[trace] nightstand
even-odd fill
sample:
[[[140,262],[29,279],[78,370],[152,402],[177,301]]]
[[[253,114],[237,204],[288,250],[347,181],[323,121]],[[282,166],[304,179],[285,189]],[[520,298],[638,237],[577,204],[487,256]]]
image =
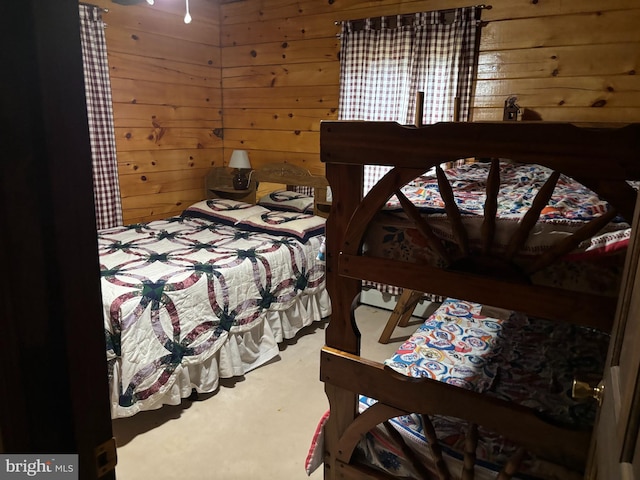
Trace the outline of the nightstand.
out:
[[[233,170],[223,167],[213,167],[205,179],[205,195],[207,199],[212,198],[219,198],[235,200],[254,204],[256,201],[256,192],[257,186],[255,181],[250,181],[248,189],[240,190],[233,189]]]
[[[208,187],[208,198],[220,198],[241,201],[247,203],[256,203],[256,192],[255,188],[251,188],[242,190],[236,190],[233,186],[221,185],[216,185]]]

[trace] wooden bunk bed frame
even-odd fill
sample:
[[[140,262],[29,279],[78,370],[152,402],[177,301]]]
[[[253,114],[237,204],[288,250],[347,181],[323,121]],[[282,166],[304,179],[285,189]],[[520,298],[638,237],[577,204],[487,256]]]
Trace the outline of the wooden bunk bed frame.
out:
[[[541,190],[504,256],[491,253],[499,175],[493,167],[488,180],[481,253],[471,253],[466,246],[466,234],[448,182],[438,165],[462,158],[505,158],[524,163],[536,163],[573,178],[605,198],[614,210],[590,222],[586,227],[538,257],[540,267],[549,264],[571,250],[583,239],[591,237],[618,213],[631,224],[637,193],[626,181],[640,179],[640,123],[624,126],[529,122],[445,123],[422,127],[402,126],[392,122],[322,122],[321,126],[321,156],[333,194],[333,202],[327,225],[327,283],[333,311],[326,333],[326,346],[322,349],[320,374],[329,401],[331,414],[325,428],[324,478],[389,478],[389,476],[350,461],[358,441],[367,431],[390,418],[413,412],[457,417],[488,428],[516,442],[525,449],[550,460],[567,458],[576,468],[584,469],[590,445],[591,432],[566,430],[543,421],[533,410],[433,380],[404,377],[375,361],[360,357],[360,338],[354,314],[363,280],[401,286],[413,301],[412,292],[424,292],[476,302],[552,320],[571,322],[610,332],[615,317],[616,299],[530,284],[527,273],[514,268],[510,258],[528,236],[555,185],[553,178]],[[369,222],[395,192],[404,204],[400,188],[432,167],[436,167],[446,208],[461,253],[446,269],[362,255],[363,241]],[[362,199],[363,164],[394,165],[394,169]],[[410,205],[403,205],[407,214],[427,239],[431,236],[428,225]],[[379,402],[358,415],[358,398],[361,393]],[[471,463],[465,472],[473,479],[473,452],[465,459]]]

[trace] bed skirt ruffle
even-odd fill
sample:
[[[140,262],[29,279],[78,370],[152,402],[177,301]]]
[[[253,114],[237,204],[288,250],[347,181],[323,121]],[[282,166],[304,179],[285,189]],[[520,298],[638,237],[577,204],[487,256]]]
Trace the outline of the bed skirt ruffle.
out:
[[[303,328],[330,315],[331,311],[329,296],[324,286],[311,292],[297,296],[286,309],[268,309],[261,318],[247,326],[232,327],[229,332],[224,332],[204,360],[196,364],[189,364],[184,361],[176,367],[170,377],[158,391],[144,399],[139,399],[129,407],[120,406],[121,378],[118,359],[110,362],[111,371],[110,394],[111,413],[112,419],[130,417],[141,411],[154,410],[166,405],[178,405],[195,390],[199,393],[212,393],[218,389],[220,379],[242,376],[279,356],[279,343],[292,338]]]

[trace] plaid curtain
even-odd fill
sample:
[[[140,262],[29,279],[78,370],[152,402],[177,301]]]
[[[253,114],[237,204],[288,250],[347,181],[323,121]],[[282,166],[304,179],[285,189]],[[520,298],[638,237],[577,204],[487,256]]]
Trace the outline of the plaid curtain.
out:
[[[361,21],[346,21],[342,23],[340,62],[341,72],[339,118],[345,120],[392,121],[404,124],[415,124],[416,96],[418,92],[424,92],[423,124],[454,120],[454,109],[457,97],[459,105],[457,120],[468,121],[476,65],[478,41],[477,36],[480,10],[476,7],[466,7],[453,10],[416,13],[410,16],[383,17]],[[389,166],[365,166],[364,195],[390,168]]]
[[[117,166],[114,124],[113,118],[111,90],[102,12],[101,8],[80,4],[79,8],[80,14],[80,29],[82,49],[86,98],[92,159],[95,209],[97,228],[102,229],[122,225],[123,221]]]
[[[422,124],[429,124],[441,121],[468,121],[477,60],[478,38],[480,9],[474,6],[452,10],[417,13],[411,16],[383,17],[373,20],[343,22],[341,34],[339,120],[395,121],[404,124],[414,124],[416,117],[416,97],[418,92],[424,92]],[[392,167],[364,165],[363,196]],[[385,293],[398,294],[403,290],[399,287],[364,281],[363,285],[373,287]],[[441,301],[441,297],[425,294],[430,301]],[[457,105],[458,113],[453,114]]]

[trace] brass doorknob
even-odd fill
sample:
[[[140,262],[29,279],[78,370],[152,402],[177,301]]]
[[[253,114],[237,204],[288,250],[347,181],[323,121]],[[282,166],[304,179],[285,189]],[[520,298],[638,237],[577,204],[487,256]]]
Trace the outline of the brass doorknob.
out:
[[[572,398],[577,399],[593,398],[597,401],[599,406],[601,406],[603,398],[604,392],[604,384],[601,380],[597,386],[591,386],[588,382],[575,379],[574,378],[572,386]]]

